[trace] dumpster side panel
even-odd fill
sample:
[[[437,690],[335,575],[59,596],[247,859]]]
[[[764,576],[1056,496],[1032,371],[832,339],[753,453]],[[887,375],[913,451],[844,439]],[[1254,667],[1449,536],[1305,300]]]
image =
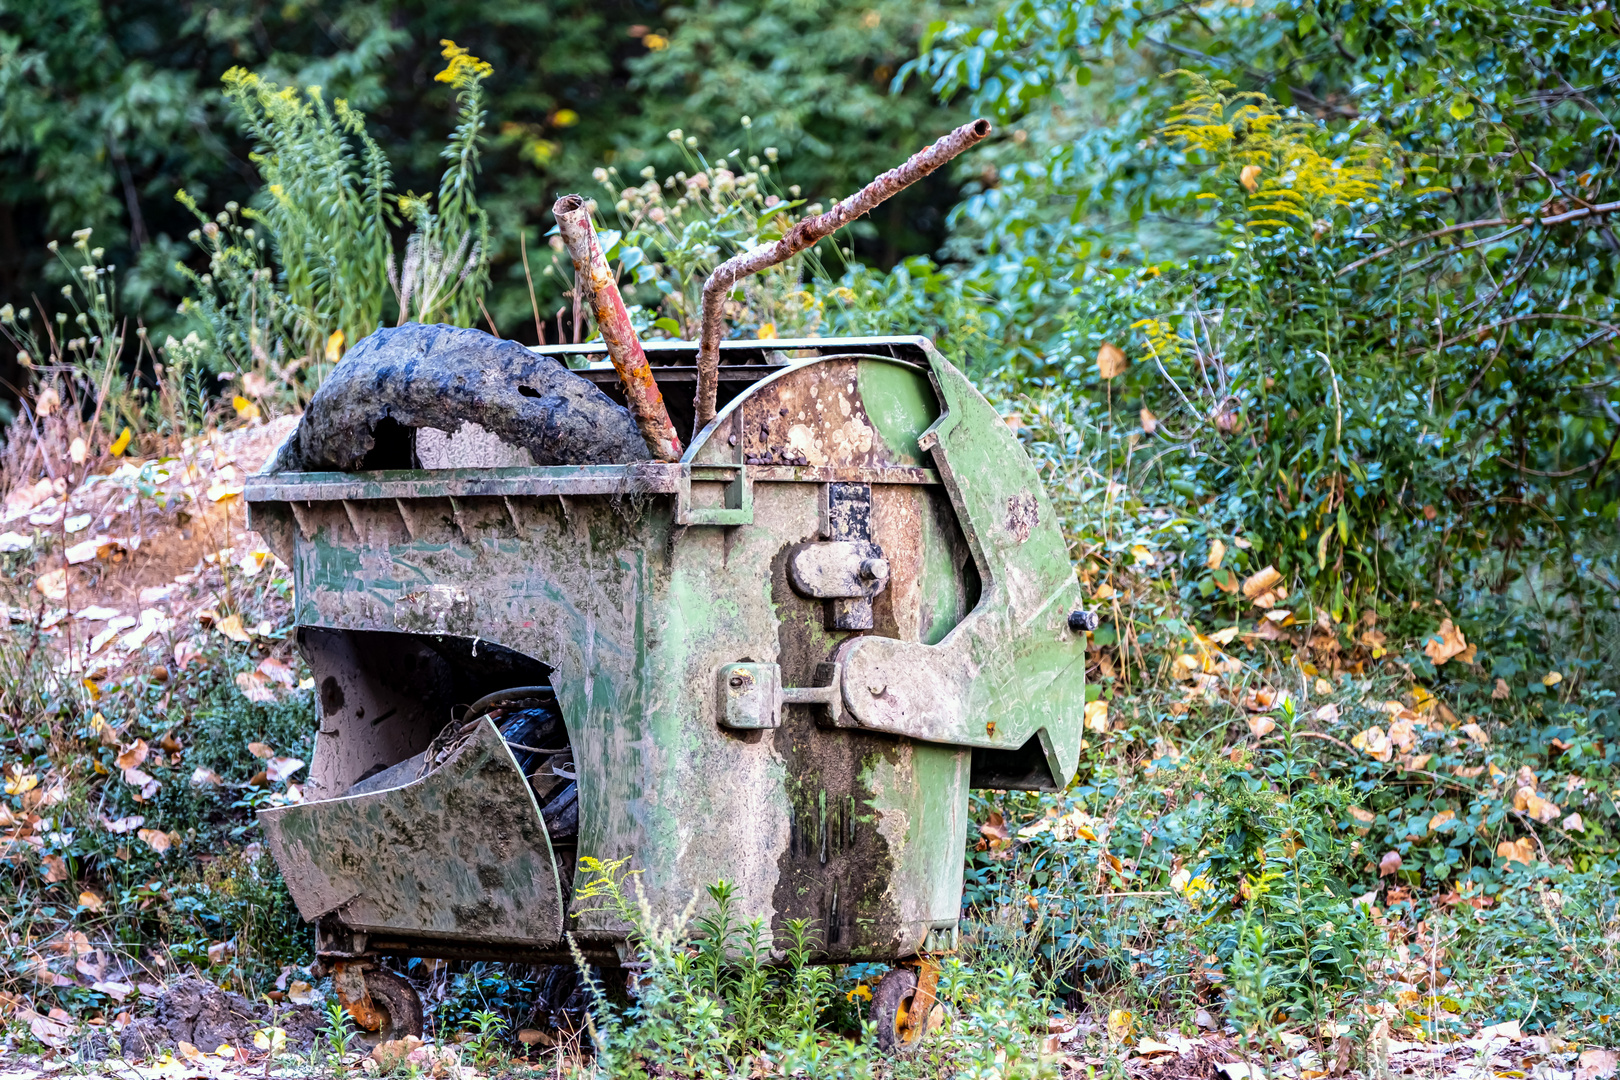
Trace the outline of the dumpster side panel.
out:
[[[522,944],[561,941],[562,897],[546,829],[528,783],[492,723],[486,720],[457,754],[429,776],[402,787],[326,801],[274,808],[260,812],[259,819],[301,914],[309,921],[333,912],[354,930],[399,932],[450,940]]]

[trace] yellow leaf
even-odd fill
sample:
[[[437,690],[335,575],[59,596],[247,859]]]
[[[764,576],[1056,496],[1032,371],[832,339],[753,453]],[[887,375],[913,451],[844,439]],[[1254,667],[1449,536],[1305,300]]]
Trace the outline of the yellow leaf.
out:
[[[1115,1009],[1109,1013],[1107,1020],[1107,1034],[1111,1043],[1122,1044],[1129,1038],[1135,1025],[1135,1018],[1131,1012],[1121,1009]]]
[[[1097,355],[1097,365],[1100,376],[1105,379],[1112,379],[1124,373],[1128,364],[1127,358],[1121,349],[1112,343],[1104,342]]]
[[[1243,167],[1240,173],[1240,182],[1245,189],[1252,194],[1258,190],[1258,178],[1262,170],[1260,166],[1255,164],[1251,164]]]
[[[1276,728],[1275,722],[1270,717],[1263,715],[1248,716],[1247,720],[1251,733],[1257,738],[1261,738],[1268,734]]]
[[[91,891],[86,890],[79,893],[78,902],[80,906],[93,912],[99,912],[103,909],[105,901],[102,897]]]
[[[775,324],[771,322],[761,324],[759,328],[756,336],[758,340],[772,340],[777,338],[778,336]]]
[[[1100,699],[1086,704],[1084,708],[1084,726],[1089,730],[1100,733],[1106,732],[1109,726],[1108,705],[1106,701]]]
[[[232,405],[239,418],[246,420],[258,419],[261,415],[259,407],[249,399],[241,395],[235,395],[232,399]]]
[[[1144,433],[1148,435],[1154,435],[1159,424],[1159,420],[1151,411],[1144,407],[1139,410],[1139,420]]]
[[[1223,646],[1228,644],[1235,639],[1240,631],[1240,627],[1234,626],[1224,628],[1209,635],[1210,640],[1218,644]]]
[[[1427,830],[1430,833],[1434,833],[1442,826],[1455,820],[1456,816],[1455,812],[1451,810],[1445,810],[1436,814],[1429,820]]]
[[[129,447],[132,439],[132,430],[126,426],[108,449],[113,457],[121,457]]]
[[[12,775],[5,784],[5,793],[11,795],[20,795],[30,791],[37,787],[39,783],[39,775],[32,773]]]
[[[251,639],[243,625],[242,617],[238,614],[232,614],[223,618],[216,623],[215,629],[230,640],[242,643],[248,643]]]
[[[1543,685],[1550,687],[1557,685],[1562,681],[1562,674],[1556,671],[1552,671],[1543,676],[1542,681]]]
[[[1226,550],[1226,545],[1221,539],[1217,538],[1211,541],[1210,551],[1206,561],[1206,567],[1210,569],[1217,569],[1221,566]]]
[[[343,331],[339,329],[334,331],[328,338],[325,345],[325,358],[328,363],[337,363],[341,358],[344,351],[345,337]]]

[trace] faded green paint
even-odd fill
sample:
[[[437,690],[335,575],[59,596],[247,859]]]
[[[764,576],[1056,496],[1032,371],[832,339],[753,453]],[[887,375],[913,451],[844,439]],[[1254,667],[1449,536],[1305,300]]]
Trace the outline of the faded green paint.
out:
[[[873,426],[898,459],[921,465],[927,462],[926,454],[918,445],[918,439],[938,417],[939,406],[924,373],[909,365],[874,363],[862,363],[858,372],[858,386],[860,397]]]
[[[680,465],[255,477],[247,492],[255,516],[294,571],[298,623],[365,636],[410,635],[411,642],[483,642],[548,665],[580,773],[579,856],[630,859],[653,910],[669,917],[720,876],[737,884],[739,913],[779,928],[790,917],[814,920],[829,960],[891,959],[912,953],[959,912],[970,746],[1005,746],[1015,735],[883,727],[847,711],[831,725],[818,705],[785,704],[778,729],[735,731],[722,726],[716,671],[742,661],[779,665],[783,687],[814,686],[817,668],[860,644],[900,650],[926,672],[943,668],[969,715],[1050,735],[1054,774],[1072,772],[1080,725],[1081,644],[1059,626],[1077,592],[1051,511],[1024,453],[985,401],[920,339],[895,339],[931,366],[879,357],[832,356],[780,371],[731,403]],[[786,574],[789,548],[821,537],[821,486],[829,481],[872,483],[874,536],[892,565],[891,585],[875,598],[873,630],[830,631],[825,603],[795,593]],[[390,712],[377,703],[322,704],[331,722],[316,745],[324,789],[295,816],[313,836],[355,799],[333,799],[357,779],[366,755],[339,753],[362,725],[442,725],[432,710]],[[753,495],[746,520],[734,525],[677,524],[678,505],[712,506],[719,487],[704,465],[743,465]],[[276,854],[290,882],[325,875],[311,847],[282,844]],[[421,950],[477,928],[421,918],[419,929],[394,928]],[[604,914],[575,910],[562,921],[597,943],[623,936]],[[1018,545],[1004,543],[1010,498],[1039,507]],[[429,732],[413,731],[375,745],[420,746]],[[343,663],[312,653],[318,684],[328,685],[321,663]],[[424,858],[420,874],[452,873]]]

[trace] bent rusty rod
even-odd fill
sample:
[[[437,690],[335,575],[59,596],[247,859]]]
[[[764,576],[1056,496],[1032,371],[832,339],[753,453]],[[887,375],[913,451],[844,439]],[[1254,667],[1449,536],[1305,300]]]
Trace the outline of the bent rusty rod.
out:
[[[682,444],[673,424],[592,225],[588,203],[576,193],[560,197],[552,208],[573,263],[577,282],[583,290],[624,391],[630,412],[655,460],[677,462],[682,457]]]
[[[722,313],[724,299],[739,279],[777,264],[804,250],[869,211],[893,195],[926,176],[989,135],[992,125],[982,118],[959,127],[822,214],[798,222],[780,239],[732,257],[714,270],[703,286],[694,436],[713,419],[716,409],[720,341],[724,331]]]

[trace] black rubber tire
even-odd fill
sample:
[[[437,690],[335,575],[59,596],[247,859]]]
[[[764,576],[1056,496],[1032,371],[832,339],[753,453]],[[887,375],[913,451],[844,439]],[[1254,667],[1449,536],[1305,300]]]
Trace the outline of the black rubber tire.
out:
[[[370,968],[362,974],[373,1005],[387,1017],[377,1032],[360,1031],[357,1042],[373,1047],[412,1035],[422,1037],[424,1029],[424,1018],[421,1000],[415,989],[399,974],[381,968]]]
[[[873,990],[869,1016],[876,1028],[878,1047],[882,1053],[893,1056],[910,1056],[920,1049],[927,1024],[920,1025],[908,1040],[902,1033],[902,1026],[909,1012],[917,987],[917,975],[914,969],[907,967],[898,967],[891,970],[881,979]]]

